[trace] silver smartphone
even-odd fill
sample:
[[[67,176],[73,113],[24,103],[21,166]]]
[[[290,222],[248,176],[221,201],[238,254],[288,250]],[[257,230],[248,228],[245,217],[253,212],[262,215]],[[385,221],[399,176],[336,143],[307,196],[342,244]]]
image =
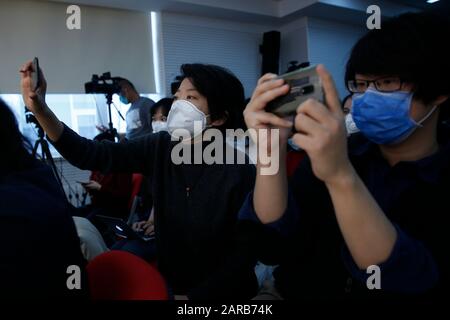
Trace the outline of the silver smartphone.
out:
[[[321,81],[319,76],[316,71],[316,66],[314,65],[307,68],[296,70],[279,76],[275,79],[284,79],[290,88],[289,92],[285,95],[277,98],[270,102],[266,107],[266,111],[270,112],[282,117],[288,116],[296,113],[296,110],[300,104],[310,98],[312,98],[322,102],[324,101],[324,95]]]

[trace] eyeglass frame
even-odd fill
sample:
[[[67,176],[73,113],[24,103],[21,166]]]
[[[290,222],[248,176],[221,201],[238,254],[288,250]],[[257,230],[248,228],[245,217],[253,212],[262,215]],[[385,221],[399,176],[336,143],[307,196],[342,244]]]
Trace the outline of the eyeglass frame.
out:
[[[394,76],[383,76],[385,77],[380,77],[373,80],[355,80],[357,79],[348,80],[346,84],[348,90],[352,93],[363,93],[369,88],[371,83],[373,83],[376,90],[380,92],[388,93],[392,92],[401,91],[402,86],[405,82],[402,78]],[[377,85],[376,82],[383,79],[388,79],[390,78],[397,78],[399,81],[399,88],[395,90],[379,90]],[[367,86],[366,90],[362,91],[363,92],[356,91],[352,91],[349,84],[351,81],[354,82],[356,81],[365,82]]]

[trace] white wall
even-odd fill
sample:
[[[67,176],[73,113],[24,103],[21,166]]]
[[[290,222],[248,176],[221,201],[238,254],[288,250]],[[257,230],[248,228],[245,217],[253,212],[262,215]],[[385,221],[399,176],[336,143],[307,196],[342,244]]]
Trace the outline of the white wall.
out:
[[[323,63],[331,73],[336,83],[341,98],[348,94],[344,84],[345,66],[352,48],[356,42],[367,30],[364,25],[358,26],[308,17],[299,19],[281,27],[280,30],[282,32],[280,66],[280,72],[284,72],[287,68],[288,62],[294,60],[300,62],[309,61],[313,64]]]
[[[20,93],[18,70],[22,64],[35,56],[39,57],[41,66],[46,76],[48,84],[48,93],[84,93],[84,83],[91,79],[92,74],[100,74],[106,71],[111,71],[112,75],[127,77],[135,84],[140,92],[155,93],[150,24],[150,13],[88,6],[80,6],[80,29],[68,30],[66,22],[69,16],[66,12],[68,4],[41,1],[23,0],[19,1],[7,0],[0,0],[0,60],[3,64],[0,76],[0,93]]]
[[[309,61],[308,48],[308,29],[307,18],[302,18],[283,26],[280,28],[281,34],[280,61],[280,73],[284,73],[287,69],[290,61],[297,61],[300,63],[307,61]]]
[[[261,73],[261,56],[259,52],[259,46],[262,42],[263,33],[272,29],[270,25],[265,25],[248,24],[208,18],[168,13],[162,13],[163,57],[165,69],[166,91],[170,91],[170,84],[179,73],[180,65],[184,63],[193,63],[197,62],[215,64],[228,68],[241,80],[244,86],[246,96],[250,96]]]
[[[358,26],[354,25],[350,25],[311,18],[308,18],[308,43],[309,59],[312,64],[323,63],[332,74],[339,92],[342,99],[347,93],[344,82],[345,66],[353,46],[356,42],[367,30],[365,25]]]
[[[259,46],[262,42],[263,33],[272,30],[279,30],[281,34],[280,63],[280,73],[285,72],[289,62],[295,60],[299,62],[309,61],[313,64],[324,63],[334,77],[339,92],[342,97],[346,95],[344,80],[345,65],[352,47],[359,37],[366,32],[365,25],[359,26],[307,17],[297,19],[280,27],[276,27],[269,24],[265,25],[249,24],[196,16],[192,16],[170,13],[162,13],[163,62],[167,95],[170,88],[170,84],[179,72],[179,68],[182,63],[190,63],[197,62],[217,64],[228,68],[235,73],[243,83],[247,96],[251,95],[261,71],[261,56],[259,52]]]

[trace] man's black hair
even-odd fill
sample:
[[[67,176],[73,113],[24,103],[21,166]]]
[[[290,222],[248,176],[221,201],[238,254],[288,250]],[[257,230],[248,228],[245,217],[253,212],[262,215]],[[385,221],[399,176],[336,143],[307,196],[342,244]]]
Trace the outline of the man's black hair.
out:
[[[25,169],[31,166],[33,162],[33,159],[30,154],[31,146],[28,140],[24,137],[20,131],[14,114],[3,100],[0,98],[0,143],[2,150],[2,155],[0,158],[0,175],[18,171]]]
[[[413,84],[416,98],[428,104],[440,96],[450,95],[450,52],[448,44],[448,36],[450,32],[450,26],[449,19],[429,13],[407,13],[383,22],[381,29],[371,30],[358,41],[353,48],[346,67],[345,81],[353,80],[356,74],[363,74],[377,76],[399,76],[403,81]],[[448,106],[441,106],[441,116],[449,110]]]
[[[197,64],[184,64],[180,67],[182,78],[188,78],[199,92],[207,98],[211,122],[222,118],[226,119],[225,123],[218,129],[230,129],[245,128],[243,116],[244,103],[245,99],[243,86],[236,76],[230,71],[220,66],[195,63]]]
[[[118,77],[115,79],[119,81],[118,82],[119,86],[122,86],[124,84],[130,87],[136,92],[137,92],[137,91],[133,83],[127,79],[126,78]]]

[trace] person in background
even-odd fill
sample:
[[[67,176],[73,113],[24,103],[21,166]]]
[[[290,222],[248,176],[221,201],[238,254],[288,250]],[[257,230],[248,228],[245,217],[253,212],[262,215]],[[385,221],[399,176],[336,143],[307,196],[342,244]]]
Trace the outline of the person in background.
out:
[[[72,217],[72,209],[54,176],[50,167],[35,159],[29,153],[31,147],[19,130],[14,114],[0,98],[0,142],[2,149],[0,160],[0,299],[5,300],[12,299],[29,300],[48,300],[52,301],[69,298],[88,298],[85,274],[85,263],[80,248],[80,243]],[[74,265],[81,269],[81,290],[71,290],[67,287],[68,273],[68,267]]]
[[[350,93],[343,98],[341,103],[343,107],[343,111],[345,115],[350,114],[352,105],[352,97],[353,93]]]
[[[450,23],[445,18],[425,13],[408,13],[383,22],[383,28],[369,31],[353,47],[346,69],[346,81],[348,89],[353,92],[351,113],[360,132],[347,137],[343,110],[332,78],[322,65],[316,67],[325,91],[325,103],[311,99],[298,106],[293,141],[307,152],[308,157],[296,171],[289,184],[283,169],[273,176],[257,175],[255,187],[241,211],[241,217],[249,223],[253,221],[267,231],[265,236],[254,235],[262,244],[266,254],[271,253],[272,264],[277,261],[281,263],[274,273],[276,289],[284,299],[296,299],[369,302],[375,304],[394,301],[431,302],[446,297],[450,283],[450,257],[446,240],[449,223],[448,197],[450,181],[450,129],[442,124],[442,117],[449,108],[450,86],[450,51],[444,40],[450,32]],[[264,108],[268,102],[287,92],[288,86],[281,81],[269,81],[275,76],[266,74],[259,82],[252,99],[244,112],[248,128],[259,128],[271,125],[280,129],[280,158],[284,159],[286,151],[283,147],[291,131],[292,123],[265,113]]]
[[[140,212],[147,215],[144,217],[139,215],[138,220],[133,222],[132,227],[136,232],[144,231],[145,235],[149,235],[153,233],[154,218],[152,209],[153,205],[152,198],[150,194],[150,189],[149,183],[145,177],[144,181],[141,187],[139,194],[142,200],[140,204]],[[161,131],[167,131],[167,117],[169,113],[171,106],[173,102],[173,98],[163,98],[155,103],[155,104],[150,111],[150,115],[152,122],[153,134]]]
[[[154,217],[153,198],[151,192],[151,185],[150,180],[146,177],[144,177],[138,196],[139,196],[139,205],[135,213],[135,217],[132,217],[132,229],[137,232],[141,232],[146,236],[154,235]],[[139,239],[122,239],[113,246],[113,249],[127,251],[141,257],[147,261],[154,261],[156,257],[156,253],[155,242],[150,240],[146,241]],[[153,133],[157,133],[161,131],[167,131],[167,119],[171,106],[173,102],[173,98],[162,98],[150,109],[150,116],[152,123]]]
[[[133,84],[129,80],[122,78],[118,78],[118,83],[120,87],[120,94],[119,92],[120,101],[124,104],[131,104],[126,114],[126,124],[127,124],[125,137],[129,140],[133,140],[144,136],[148,134],[152,133],[151,121],[149,117],[150,111],[155,102],[150,99],[145,97],[141,97]]]
[[[82,183],[82,185],[89,194],[91,198],[91,204],[86,207],[89,212],[88,217],[92,218],[96,214],[104,215],[127,219],[130,210],[129,206],[132,186],[132,175],[128,173],[111,173],[105,174],[99,171],[92,171],[88,182]],[[105,143],[114,143],[114,136],[108,132],[104,132],[94,137],[94,141],[97,141]]]
[[[352,99],[353,93],[350,93],[342,100],[343,112],[345,116],[345,122],[347,134],[349,136],[352,134],[359,132],[359,129],[357,128],[352,116],[351,112],[352,106]]]
[[[167,118],[173,102],[173,98],[162,98],[151,108],[150,112],[150,116],[152,123],[153,134],[162,131],[167,131]]]
[[[132,224],[132,229],[137,232],[143,232],[146,236],[154,234],[154,225],[153,202],[151,194],[151,187],[147,178],[144,178],[139,195],[141,200],[139,204],[138,217],[136,217]],[[152,120],[153,133],[157,133],[161,131],[167,131],[167,118],[174,98],[162,98],[150,109],[150,117]],[[144,254],[143,257],[147,260],[152,260],[154,257],[154,250],[150,249],[150,254]],[[141,243],[144,248],[141,252],[145,252],[145,249],[148,245],[148,243],[133,240],[138,247]],[[121,241],[124,243],[120,246],[123,250],[125,241]],[[134,254],[139,251],[132,250]]]

